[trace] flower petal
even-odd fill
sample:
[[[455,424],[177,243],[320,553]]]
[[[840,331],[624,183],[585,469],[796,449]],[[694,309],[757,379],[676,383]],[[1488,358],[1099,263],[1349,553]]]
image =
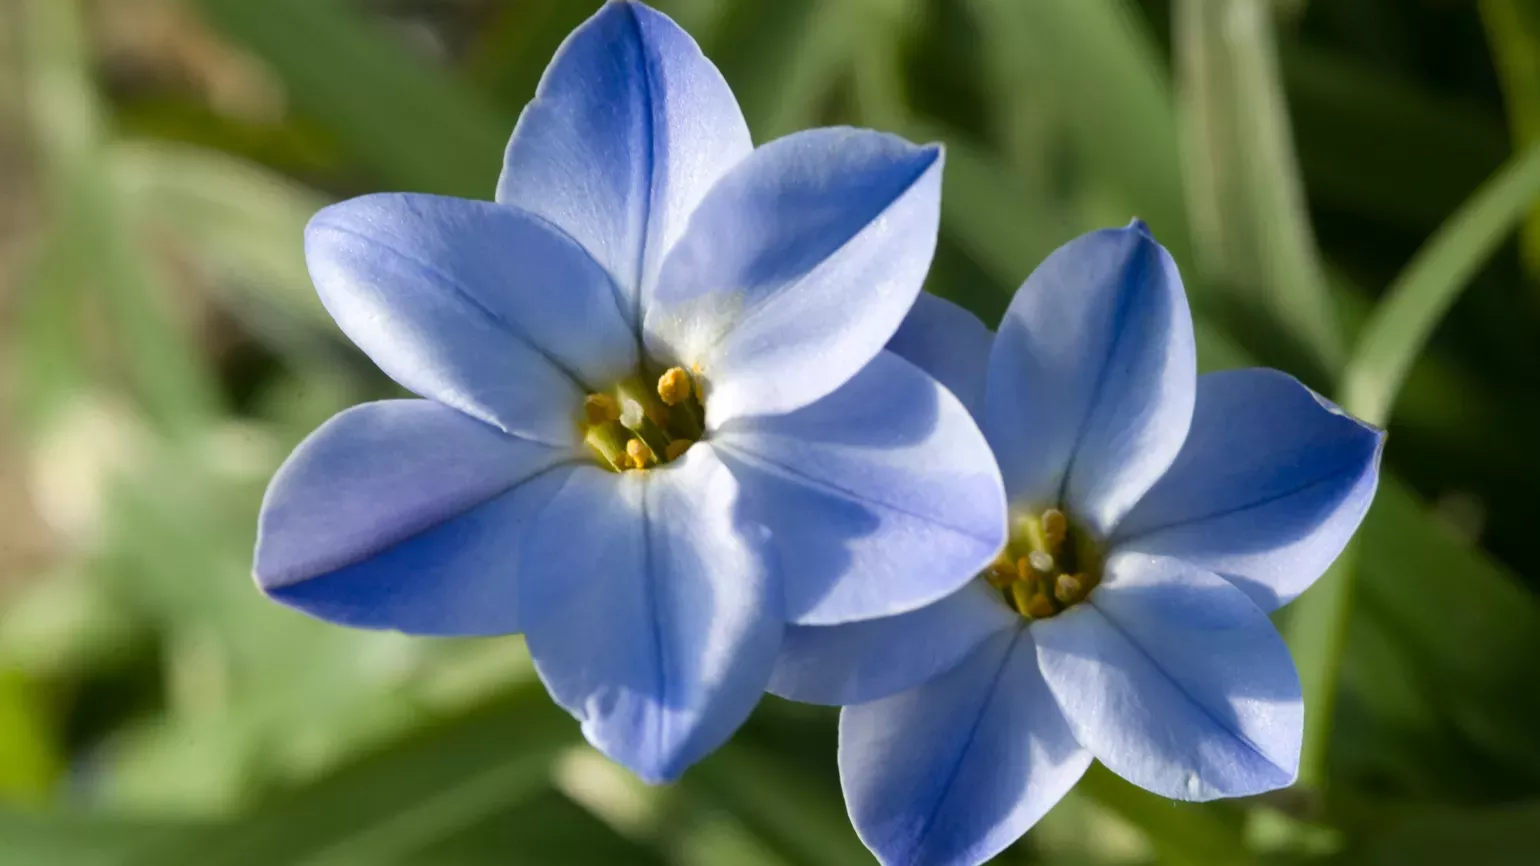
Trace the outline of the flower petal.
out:
[[[1095,231],[1062,246],[1037,268],[1016,295],[1002,323],[992,352],[984,425],[999,461],[1012,502],[1038,507],[1063,503],[1096,534],[1105,536],[1169,466],[1180,448],[1191,419],[1196,373],[1192,324],[1180,277],[1168,253],[1137,222],[1126,229]]]
[[[909,613],[834,626],[789,626],[768,690],[779,696],[802,702],[842,706],[868,702],[910,689],[953,667],[988,637],[1021,624],[1021,618],[1007,608],[998,594],[981,580],[974,580],[952,595]]]
[[[683,232],[689,216],[716,179],[753,150],[748,128],[727,83],[691,37],[669,18],[639,3],[609,2],[567,38],[545,72],[533,101],[526,106],[510,141],[496,198],[548,219],[578,241],[609,272],[622,291],[627,321],[637,323],[662,257]]]
[[[1075,740],[1038,670],[1028,630],[1015,628],[981,643],[960,665],[920,687],[880,701],[846,708],[840,718],[839,768],[849,811],[860,838],[889,866],[972,866],[986,861],[1018,839],[1072,788],[1090,764],[1090,755]]]
[[[892,135],[844,128],[803,131],[764,145],[726,175],[709,193],[665,262],[644,326],[647,350],[655,359],[701,371],[707,386],[707,422],[713,428],[736,416],[783,413],[800,408],[833,391],[866,365],[892,336],[919,293],[936,243],[942,158],[939,147],[918,147]]]
[[[1087,603],[1032,626],[1044,675],[1080,742],[1113,771],[1139,786],[1172,799],[1201,800],[1256,794],[1290,785],[1296,776],[1303,728],[1302,689],[1286,646],[1265,615],[1244,594],[1218,576],[1173,559],[1121,553],[1109,558],[1106,577]]]
[[[921,292],[907,316],[887,345],[887,349],[914,364],[948,388],[976,418],[982,418],[982,409],[990,356],[994,335],[975,315],[959,306],[927,292]]]
[[[511,436],[428,400],[394,400],[362,405],[336,415],[302,443],[274,477],[262,506],[254,571],[259,585],[275,600],[320,618],[345,625],[428,634],[502,634],[520,630],[516,566],[521,522],[562,479],[570,453]]]
[[[617,474],[579,468],[530,533],[523,560],[526,573],[541,575],[523,582],[523,605],[531,614],[526,634],[537,669],[555,700],[581,720],[585,736],[597,748],[650,782],[669,781],[726,740],[749,715],[769,679],[783,629],[777,590],[767,570],[758,537],[735,526],[732,511],[737,487],[708,444],[698,444],[671,466],[642,473]]]
[[[1340,553],[1366,513],[1376,488],[1383,433],[1351,417],[1291,377],[1275,370],[1250,369],[1210,373],[1199,378],[1192,429],[1171,468],[1119,525],[1112,545],[1119,549],[1177,557],[1224,576],[1268,611],[1287,603],[1311,585]]]
[[[1006,540],[1006,512],[998,472],[982,435],[956,398],[923,373],[891,353],[883,353],[842,388],[822,400],[788,415],[740,418],[721,429],[711,440],[742,487],[740,518],[769,528],[778,558],[788,620],[802,625],[825,625],[901,613],[951,594],[989,564]]]
[[[581,384],[602,388],[636,367],[636,341],[619,312],[608,277],[580,247],[535,216],[491,203],[413,194],[377,194],[347,201],[319,211],[306,229],[306,256],[321,299],[347,335],[401,385],[510,432],[554,443],[572,443]]]

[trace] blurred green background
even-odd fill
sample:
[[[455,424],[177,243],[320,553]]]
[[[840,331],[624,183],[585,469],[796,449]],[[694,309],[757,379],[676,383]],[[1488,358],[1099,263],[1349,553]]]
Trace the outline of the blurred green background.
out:
[[[556,44],[598,4],[579,0],[6,0],[0,3],[0,829],[0,866],[476,866],[513,863],[817,866],[871,862],[846,822],[834,773],[834,712],[769,699],[735,740],[672,787],[648,790],[590,750],[534,680],[520,640],[418,640],[325,627],[263,601],[248,578],[255,516],[263,485],[289,449],[330,413],[393,389],[334,329],[310,289],[300,246],[304,220],[327,200],[381,189],[491,197],[504,140]],[[944,232],[930,286],[995,322],[1013,289],[1053,246],[1089,229],[1143,216],[1184,268],[1206,368],[1262,363],[1287,369],[1391,432],[1380,495],[1356,544],[1321,583],[1280,617],[1306,682],[1310,713],[1304,776],[1296,789],[1243,801],[1189,807],[1145,794],[1098,769],[999,862],[1021,864],[1535,864],[1540,862],[1540,209],[1540,3],[1524,0],[659,0],[723,68],[761,141],[807,126],[848,121],[948,144]]]

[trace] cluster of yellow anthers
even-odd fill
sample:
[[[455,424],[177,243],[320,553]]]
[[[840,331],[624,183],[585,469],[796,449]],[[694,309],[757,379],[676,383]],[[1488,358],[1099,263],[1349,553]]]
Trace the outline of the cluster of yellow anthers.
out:
[[[610,392],[588,394],[584,406],[584,439],[606,467],[615,471],[638,470],[673,461],[686,452],[701,437],[704,427],[704,411],[699,385],[684,368],[673,367],[658,378],[655,388],[647,388],[639,375],[622,381]]]
[[[1057,509],[1050,508],[1037,515],[1027,515],[1016,518],[1011,540],[1002,554],[982,575],[1019,614],[1032,619],[1042,619],[1054,616],[1085,598],[1099,580],[1095,551],[1085,539],[1077,538],[1064,514]]]

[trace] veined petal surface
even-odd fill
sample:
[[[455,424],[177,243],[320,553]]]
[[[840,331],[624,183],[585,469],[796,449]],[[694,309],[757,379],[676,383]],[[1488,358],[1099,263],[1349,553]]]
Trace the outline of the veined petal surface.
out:
[[[1000,326],[991,357],[984,426],[1000,464],[1012,502],[1039,508],[1061,504],[1103,538],[1166,470],[1180,449],[1192,416],[1196,371],[1192,323],[1180,279],[1170,255],[1137,223],[1127,228],[1092,232],[1066,244],[1047,257],[1017,293]]]
[[[714,428],[737,416],[780,414],[801,408],[834,391],[877,355],[901,323],[921,289],[937,239],[942,154],[938,146],[918,147],[892,135],[846,128],[826,128],[796,133],[765,145],[737,165],[709,192],[665,262],[643,326],[650,356],[697,371],[706,385],[708,426]]]
[[[1287,647],[1265,615],[1240,590],[1218,576],[1174,559],[1117,553],[1109,559],[1104,579],[1087,602],[1032,625],[1043,675],[1080,742],[1107,767],[1140,787],[1170,798],[1198,801],[1255,794],[1291,785],[1297,774],[1303,728],[1301,686]]]
[[[920,368],[950,390],[976,418],[982,418],[982,408],[994,334],[975,315],[959,306],[927,292],[921,292],[910,311],[887,345],[887,349]]]
[[[544,217],[578,241],[613,277],[629,322],[638,323],[664,254],[680,236],[691,213],[718,178],[753,149],[748,128],[727,83],[690,36],[666,16],[637,2],[609,2],[567,38],[546,70],[534,98],[524,109],[507,149],[496,199]]]
[[[733,513],[738,488],[709,445],[701,442],[667,468],[618,474],[582,467],[550,503],[528,535],[522,568],[529,574],[522,601],[531,621],[525,631],[536,668],[555,700],[577,717],[590,744],[651,782],[669,781],[726,740],[748,716],[768,681],[783,631],[778,593],[756,530],[736,526]]]
[[[580,247],[536,216],[491,203],[415,194],[375,194],[342,202],[319,211],[306,229],[306,259],[321,299],[346,334],[390,376],[409,389],[508,431],[555,444],[574,441],[576,411],[587,386],[604,386],[636,367],[636,341],[616,305],[609,278]]]
[[[712,440],[743,491],[738,510],[742,519],[768,527],[779,565],[788,621],[806,625],[824,625],[902,613],[950,594],[976,575],[1000,551],[1006,536],[1005,501],[997,470],[981,433],[959,401],[937,382],[897,356],[884,352],[840,389],[817,403],[785,415],[736,419],[718,431]]]
[[[397,400],[360,405],[335,416],[302,443],[274,477],[262,506],[254,570],[258,583],[273,599],[323,619],[346,625],[444,635],[512,633],[522,628],[517,595],[520,528],[564,477],[570,453],[506,434],[429,400]]]
[[[952,670],[914,689],[880,701],[845,708],[840,719],[839,769],[849,811],[860,837],[886,866],[974,866],[990,859],[1016,840],[1066,794],[1089,766],[1090,754],[1078,744],[1038,670],[1028,629],[1017,628],[992,636]]]
[[[1215,372],[1199,378],[1193,425],[1172,467],[1119,525],[1112,543],[1118,549],[1178,557],[1231,580],[1265,610],[1277,609],[1307,589],[1339,554],[1366,514],[1376,488],[1383,433],[1355,419],[1286,374],[1264,368]]]
[[[1020,617],[1006,607],[998,593],[980,580],[973,580],[952,595],[908,613],[833,626],[789,626],[768,690],[779,696],[802,702],[839,706],[866,703],[913,688],[954,667],[984,641],[1002,631],[1013,630],[1022,623]]]

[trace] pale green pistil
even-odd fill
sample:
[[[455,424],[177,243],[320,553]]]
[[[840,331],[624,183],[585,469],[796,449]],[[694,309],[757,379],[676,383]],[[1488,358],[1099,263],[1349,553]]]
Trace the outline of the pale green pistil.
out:
[[[1005,550],[982,576],[1015,611],[1031,620],[1050,618],[1084,600],[1100,581],[1101,554],[1089,535],[1071,526],[1063,512],[1050,508],[1040,513],[1017,516],[1013,522],[1011,538]]]
[[[683,368],[675,367],[658,376],[656,387],[648,388],[640,374],[621,381],[609,391],[590,394],[585,401],[582,423],[584,439],[602,466],[613,471],[642,470],[671,462],[681,456],[703,435],[704,411],[698,383]]]

